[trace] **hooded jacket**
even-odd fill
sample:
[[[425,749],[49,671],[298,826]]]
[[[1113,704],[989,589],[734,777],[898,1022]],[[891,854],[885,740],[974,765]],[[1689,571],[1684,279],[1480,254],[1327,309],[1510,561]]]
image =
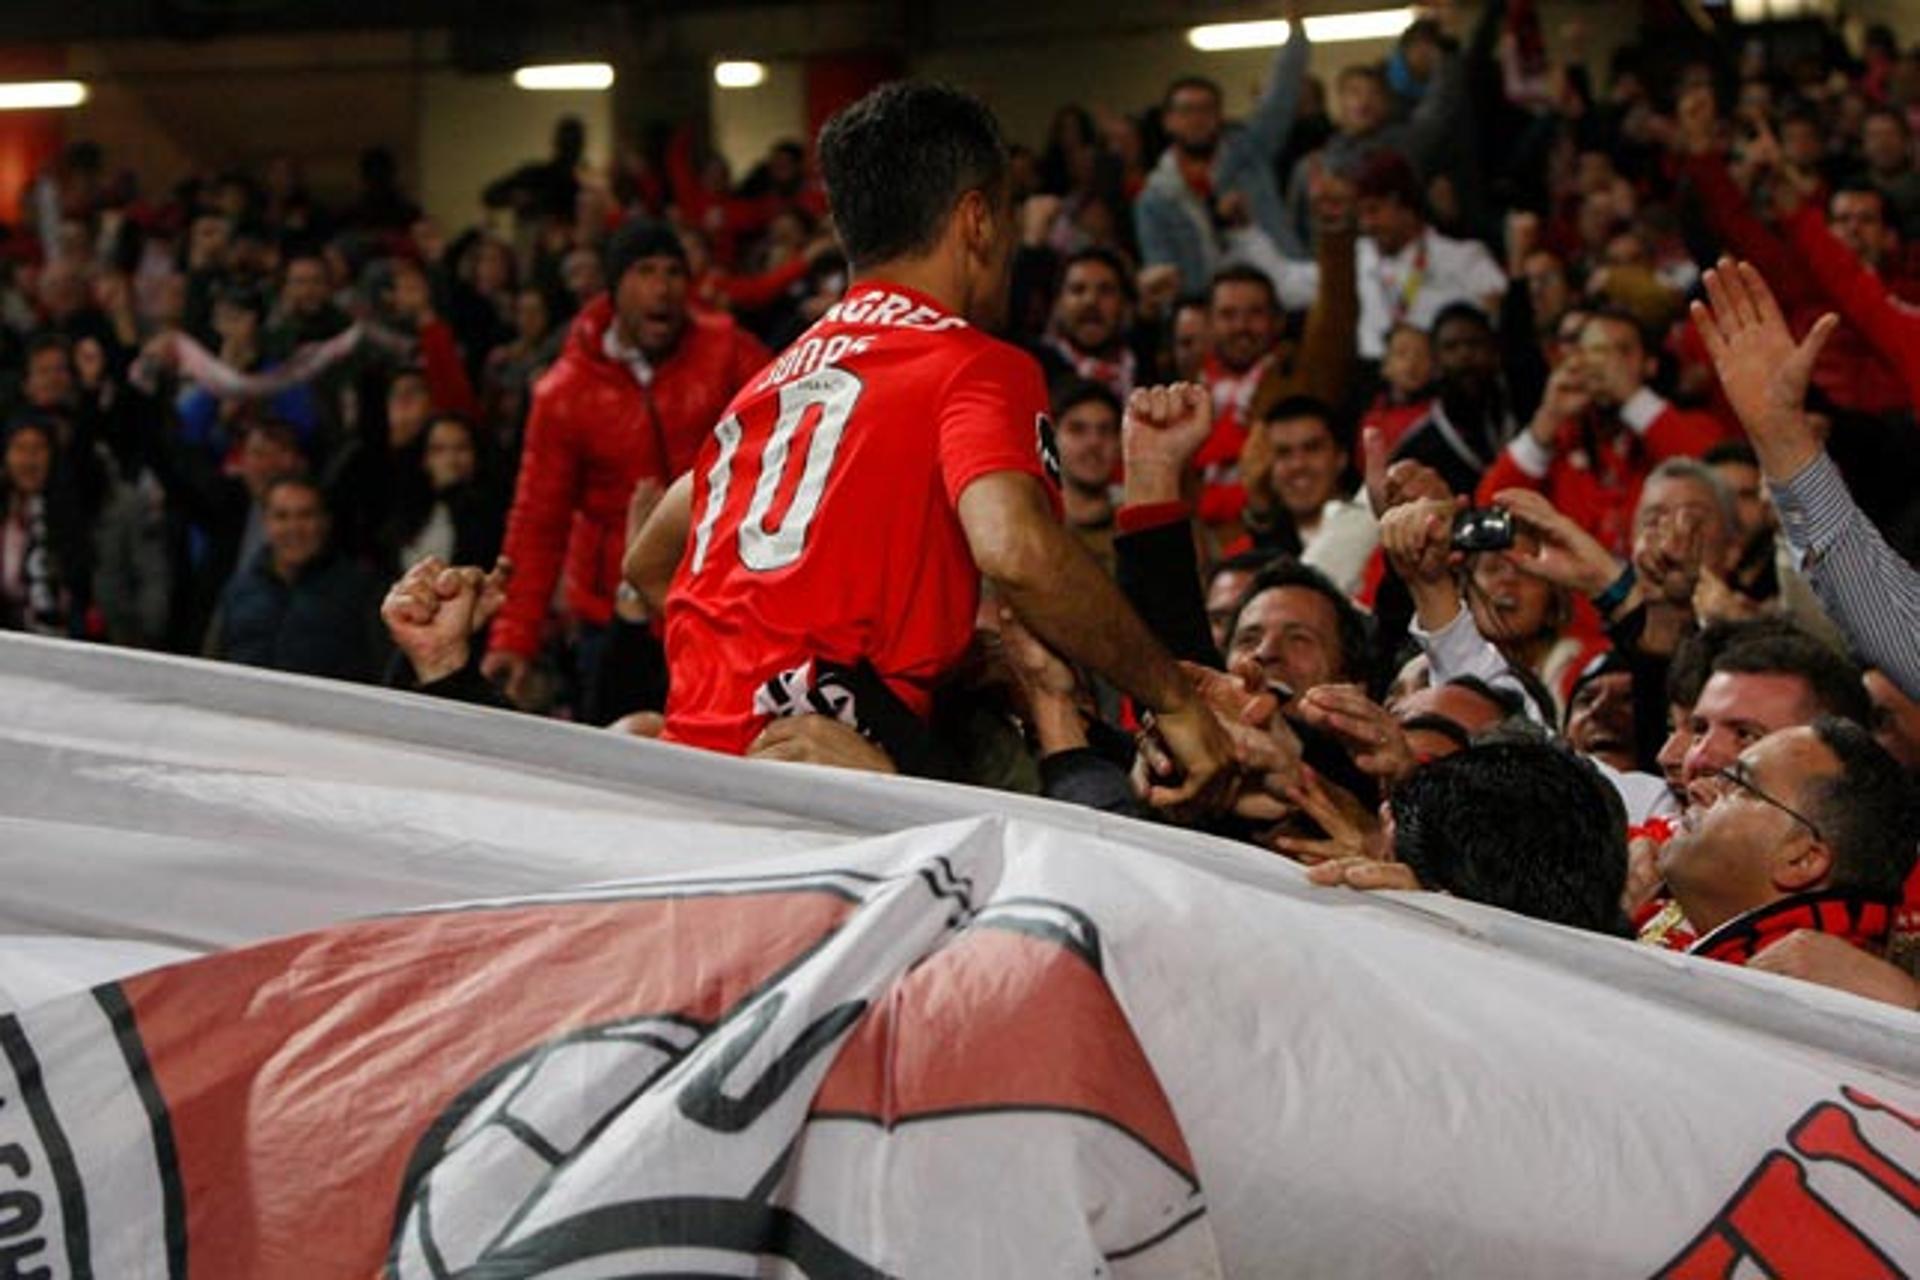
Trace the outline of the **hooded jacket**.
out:
[[[725,316],[691,313],[676,348],[656,365],[621,346],[613,329],[613,302],[605,294],[587,305],[573,323],[562,355],[536,385],[503,550],[515,565],[506,601],[492,627],[490,648],[533,657],[540,647],[542,625],[564,562],[566,607],[582,621],[602,625],[610,619],[624,551],[626,511],[635,485],[644,477],[656,477],[664,488],[687,469],[738,389],[770,359],[766,348]]]

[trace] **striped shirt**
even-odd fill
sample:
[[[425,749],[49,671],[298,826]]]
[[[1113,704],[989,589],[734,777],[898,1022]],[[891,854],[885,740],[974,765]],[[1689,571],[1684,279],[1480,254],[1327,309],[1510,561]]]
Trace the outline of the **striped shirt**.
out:
[[[1910,698],[1920,698],[1920,574],[1892,549],[1854,501],[1837,467],[1824,452],[1792,478],[1769,486],[1796,566],[1811,582],[1821,601],[1866,664],[1878,668]]]

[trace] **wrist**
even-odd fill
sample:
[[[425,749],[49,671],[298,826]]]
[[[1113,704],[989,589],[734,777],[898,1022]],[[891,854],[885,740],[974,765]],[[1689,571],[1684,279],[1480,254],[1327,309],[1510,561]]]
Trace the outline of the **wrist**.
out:
[[[409,654],[408,658],[418,683],[423,686],[435,683],[457,673],[467,665],[470,655],[470,646],[464,642],[456,645],[432,650],[422,654]]]
[[[1769,424],[1765,430],[1748,432],[1764,476],[1769,482],[1780,483],[1790,480],[1814,461],[1821,452],[1821,445],[1806,428],[1804,416],[1796,415],[1797,421],[1790,423]]]
[[[1610,564],[1604,570],[1597,566],[1581,589],[1588,595],[1595,608],[1603,619],[1611,617],[1629,597],[1637,581],[1637,575],[1631,564],[1620,568],[1611,578],[1600,576],[1616,567]]]
[[[1430,633],[1439,631],[1452,622],[1460,612],[1459,595],[1451,577],[1438,580],[1408,580],[1407,585],[1414,603],[1416,616],[1422,628]]]
[[[1137,460],[1127,459],[1125,465],[1124,499],[1129,505],[1176,502],[1181,499],[1185,467],[1156,460]]]

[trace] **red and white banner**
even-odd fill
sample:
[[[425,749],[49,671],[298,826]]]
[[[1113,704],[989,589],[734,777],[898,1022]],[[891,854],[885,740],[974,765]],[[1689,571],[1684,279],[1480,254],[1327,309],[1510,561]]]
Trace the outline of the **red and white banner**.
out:
[[[1086,1276],[1895,1276],[1920,1271],[1920,1032],[1913,1017],[1817,988],[1556,929],[1450,900],[1311,890],[1287,864],[1202,837],[984,792],[710,758],[610,735],[367,691],[39,642],[0,642],[0,875],[0,987],[14,1008],[0,1019],[0,1276],[101,1277]]]

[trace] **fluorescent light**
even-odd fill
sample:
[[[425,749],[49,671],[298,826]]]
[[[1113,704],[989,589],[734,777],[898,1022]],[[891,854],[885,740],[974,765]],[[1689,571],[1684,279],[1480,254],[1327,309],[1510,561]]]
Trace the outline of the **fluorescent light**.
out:
[[[767,71],[766,66],[758,61],[723,61],[716,64],[713,73],[715,84],[723,89],[745,89],[757,87],[766,81]]]
[[[34,82],[0,82],[0,110],[63,108],[75,107],[85,102],[88,96],[88,88],[83,82],[70,80]]]
[[[1416,19],[1412,8],[1404,8],[1312,16],[1306,19],[1307,36],[1317,44],[1372,39],[1391,39],[1399,36]],[[1196,49],[1207,52],[1272,47],[1285,43],[1291,29],[1285,19],[1201,25],[1188,30],[1188,42]]]
[[[555,90],[596,91],[608,89],[614,83],[614,70],[610,64],[602,62],[532,65],[518,68],[513,75],[514,85],[525,90]]]

